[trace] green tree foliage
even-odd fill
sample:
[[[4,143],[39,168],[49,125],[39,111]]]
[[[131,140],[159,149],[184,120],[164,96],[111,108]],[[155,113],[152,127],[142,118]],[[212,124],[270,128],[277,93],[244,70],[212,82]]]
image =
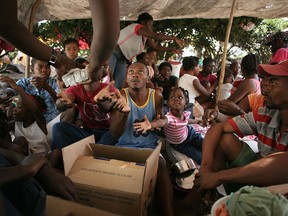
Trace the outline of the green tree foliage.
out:
[[[212,57],[221,61],[223,50],[223,43],[225,39],[226,31],[228,24],[228,19],[202,19],[194,18],[192,19],[185,19],[163,20],[154,22],[154,30],[158,32],[170,35],[173,35],[183,39],[196,50],[198,57]],[[239,17],[234,18],[230,36],[228,54],[227,59],[234,55],[232,47],[237,47],[243,51],[257,53],[259,54],[263,62],[267,62],[270,57],[270,52],[269,47],[263,45],[265,38],[270,34],[286,28],[288,27],[288,22],[282,19],[264,20],[256,18],[246,17]],[[52,46],[61,48],[63,41],[69,37],[71,37],[85,41],[89,46],[91,43],[93,30],[91,19],[81,19],[79,20],[51,21],[39,23],[34,26],[34,34],[44,42]],[[158,53],[160,59],[166,59],[172,55],[172,53]],[[170,41],[161,42],[163,46],[169,46],[178,47],[175,43]],[[121,28],[123,28],[132,22],[121,21]],[[249,24],[253,24],[254,28],[249,29]]]

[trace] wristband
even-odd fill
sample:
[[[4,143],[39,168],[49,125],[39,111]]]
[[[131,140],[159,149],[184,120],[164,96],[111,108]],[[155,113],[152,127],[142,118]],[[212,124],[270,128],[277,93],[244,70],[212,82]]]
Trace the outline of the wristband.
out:
[[[49,65],[55,66],[57,59],[56,52],[57,51],[52,48],[52,54],[48,62],[48,66]]]

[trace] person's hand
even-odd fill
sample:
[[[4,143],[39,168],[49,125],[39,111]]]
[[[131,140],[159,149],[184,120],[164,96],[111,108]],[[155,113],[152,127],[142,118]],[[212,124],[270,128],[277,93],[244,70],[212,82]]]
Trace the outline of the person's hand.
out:
[[[43,156],[43,155],[39,153],[40,154],[31,154],[27,156],[22,160],[21,164],[28,172],[31,177],[35,175],[43,166],[48,164],[48,162],[47,158]]]
[[[144,115],[144,121],[142,122],[138,122],[134,123],[134,129],[138,132],[140,132],[144,134],[149,130],[151,129],[151,124],[148,119],[146,115]]]
[[[76,119],[74,123],[77,127],[82,128],[84,127],[84,124],[82,120],[80,119]]]
[[[219,111],[224,114],[234,116],[239,115],[239,111],[240,107],[236,104],[233,102],[229,100],[224,99],[226,100],[219,100],[217,104]]]
[[[214,189],[222,184],[218,178],[218,176],[217,172],[202,172],[200,171],[195,175],[194,184],[197,189],[198,192],[202,192],[206,190],[213,189]]]
[[[31,78],[30,83],[36,87],[40,88],[47,89],[47,88],[49,85],[47,82],[47,77],[35,76]]]
[[[0,80],[1,82],[5,82],[9,84],[11,88],[15,89],[15,88],[19,87],[18,86],[15,81],[11,78],[7,76],[4,76],[0,75]]]
[[[123,97],[118,89],[116,89],[115,94],[116,98],[111,101],[112,109],[113,110],[118,110],[120,112],[125,113],[129,113],[131,109],[130,108],[129,104],[124,97]]]
[[[75,201],[79,201],[76,191],[75,187],[72,181],[67,177],[63,174],[56,170],[50,167],[45,166],[40,171],[39,175],[37,175],[37,178],[40,182],[40,184],[48,194],[55,195],[67,200]]]
[[[62,80],[62,76],[72,69],[75,68],[83,68],[86,66],[81,65],[70,59],[66,56],[61,54],[58,54],[57,57],[56,65],[55,65],[57,76],[57,80]]]
[[[76,107],[77,105],[73,103],[72,104],[70,100],[68,100],[68,101],[63,98],[62,99],[60,94],[57,94],[58,97],[61,97],[57,99],[55,105],[58,110],[62,112],[72,107]]]
[[[214,122],[216,121],[219,116],[219,111],[218,111],[215,109],[207,109],[204,111],[203,122],[203,123],[205,126],[210,125]]]
[[[107,100],[111,101],[116,98],[115,94],[116,88],[114,86],[115,81],[111,81],[107,86],[97,93],[98,94],[94,97],[94,101],[97,103],[100,103]]]
[[[102,66],[99,68],[95,68],[94,66],[94,69],[91,65],[87,65],[86,68],[87,74],[89,79],[86,81],[80,84],[89,84],[100,80],[105,76],[108,74],[109,67],[107,66]]]

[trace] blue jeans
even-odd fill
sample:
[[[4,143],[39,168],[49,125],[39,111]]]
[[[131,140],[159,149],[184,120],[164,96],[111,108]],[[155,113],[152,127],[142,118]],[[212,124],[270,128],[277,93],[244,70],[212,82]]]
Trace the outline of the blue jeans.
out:
[[[113,138],[110,132],[111,131],[96,129],[79,128],[79,127],[67,122],[59,122],[55,124],[54,123],[52,130],[52,140],[51,149],[60,149],[65,147],[76,142],[85,138],[91,135],[95,135],[95,142],[100,143],[98,144],[114,145],[116,142]]]
[[[187,124],[188,130],[188,134],[187,138],[183,143],[179,144],[170,144],[174,149],[180,152],[193,159],[196,163],[200,165],[201,164],[202,156],[202,146],[203,138],[200,133],[197,133],[192,126],[188,125]]]
[[[17,181],[7,184],[0,188],[0,215],[10,216],[27,215],[38,216],[45,215],[46,194],[39,184],[32,179],[22,181]],[[0,169],[4,167],[11,167],[12,165],[0,154]],[[1,203],[3,205],[2,209]]]
[[[115,50],[114,50],[109,60],[109,65],[112,72],[112,76],[114,81],[115,79],[115,84],[114,84],[116,88],[121,89],[126,77],[126,66],[127,60],[123,54]]]

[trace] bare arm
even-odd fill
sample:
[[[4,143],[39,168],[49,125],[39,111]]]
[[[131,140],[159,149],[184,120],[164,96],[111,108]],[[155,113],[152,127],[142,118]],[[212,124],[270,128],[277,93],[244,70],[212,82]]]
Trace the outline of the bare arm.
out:
[[[0,21],[1,19],[0,26],[0,36],[12,44],[18,49],[28,55],[48,63],[52,54],[52,48],[39,41],[18,19],[17,14],[17,0],[10,0],[12,1],[7,1],[1,6]],[[76,67],[76,63],[63,55],[56,53],[57,59],[55,66],[58,70],[59,77],[60,77],[70,69]]]
[[[213,170],[213,166],[214,154],[216,150],[216,149],[219,144],[222,134],[227,133],[231,133],[235,132],[231,125],[227,122],[222,122],[224,123],[217,123],[211,126],[211,127],[207,132],[203,141],[202,150],[203,153],[202,157],[201,168],[201,172],[211,171]]]
[[[72,200],[77,200],[77,198],[74,186],[70,179],[61,173],[46,165],[45,165],[47,160],[41,155],[28,156],[25,161],[25,156],[21,154],[0,147],[0,154],[6,158],[15,166],[13,171],[13,167],[9,170],[5,170],[11,173],[10,177],[7,177],[6,181],[1,181],[0,186],[2,182],[4,184],[10,182],[14,179],[15,180],[20,180],[29,178],[33,176],[39,181],[41,185],[47,193],[57,195],[65,199]],[[4,171],[2,176],[1,174],[1,179],[4,175],[8,175]],[[30,160],[30,165],[28,164]],[[1,168],[0,173],[2,173]],[[54,183],[57,182],[57,184]]]
[[[209,97],[214,90],[216,85],[215,83],[207,89],[200,83],[199,79],[194,79],[192,84],[194,87],[200,94],[201,95],[208,97]]]
[[[254,162],[244,166],[236,168],[228,169],[213,173],[198,173],[198,178],[194,181],[196,186],[198,186],[200,191],[208,189],[212,189],[224,183],[238,183],[250,185],[265,186],[287,183],[288,181],[288,174],[287,169],[282,169],[287,165],[288,159],[288,152],[283,152],[279,153],[275,153],[260,159]]]
[[[236,103],[240,102],[243,98],[249,94],[254,93],[256,89],[254,88],[256,88],[255,84],[253,80],[246,79],[241,82],[236,90],[228,99],[229,100],[235,103]]]
[[[55,102],[57,99],[57,94],[53,88],[48,84],[47,79],[48,78],[37,76],[33,76],[31,80],[31,85],[32,83],[35,87],[39,88],[38,87],[42,88],[48,92],[51,97]]]
[[[24,104],[28,107],[35,118],[38,125],[45,134],[47,134],[46,120],[42,112],[37,105],[29,95],[25,93],[25,91],[21,88],[23,87],[18,86],[14,80],[8,77],[2,76],[0,78],[1,81],[9,83],[10,87],[17,91],[20,96],[22,97],[23,101]]]
[[[164,52],[170,51],[171,52],[179,54],[183,52],[182,51],[181,49],[177,49],[170,47],[165,47],[160,45],[156,43],[150,38],[148,38],[146,42],[147,46],[148,46],[153,49],[157,51]]]
[[[89,0],[89,3],[92,17],[93,31],[93,38],[90,50],[91,50],[89,69],[89,77],[91,81],[96,81],[102,79],[102,72],[98,70],[101,68],[104,62],[108,61],[109,58],[117,42],[120,30],[119,11],[119,0]]]
[[[165,126],[167,122],[167,117],[166,119],[165,115],[163,119],[160,119],[160,116],[157,116],[156,120],[155,120],[151,122],[148,119],[146,115],[144,115],[144,121],[142,122],[138,122],[134,123],[134,129],[139,132],[144,133],[145,133],[149,130],[152,130],[156,128],[161,128]]]
[[[161,118],[164,114],[163,109],[163,102],[164,104],[163,96],[161,92],[157,90],[155,90],[155,102],[156,116],[160,115]]]
[[[126,123],[130,112],[130,108],[128,103],[126,100],[126,96],[124,91],[122,89],[120,92],[116,90],[117,104],[114,104],[110,117],[110,121],[111,123],[110,127],[110,131],[112,135],[115,139],[118,139],[125,131],[126,127]]]
[[[3,156],[15,166],[9,167],[1,167],[0,170],[1,177],[0,182],[0,187],[4,185],[12,182],[15,181],[28,179],[32,177],[40,170],[42,166],[48,163],[47,159],[43,156],[39,154],[30,155],[26,157],[25,156],[14,151],[8,150],[1,147],[0,148],[0,154]]]

